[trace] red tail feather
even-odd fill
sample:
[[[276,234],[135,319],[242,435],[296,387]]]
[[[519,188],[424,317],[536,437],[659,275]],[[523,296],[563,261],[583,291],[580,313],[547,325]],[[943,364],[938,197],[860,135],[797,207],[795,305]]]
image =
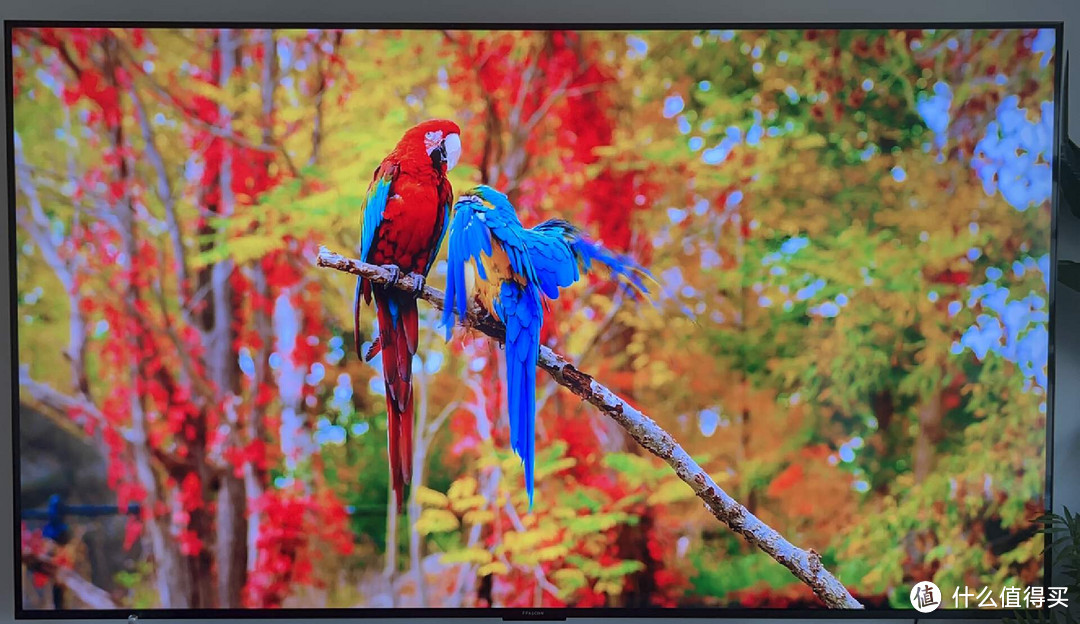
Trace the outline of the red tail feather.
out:
[[[362,277],[357,277],[357,282],[355,290],[353,307],[354,333],[354,345],[355,351],[359,357],[364,357],[367,361],[374,357],[374,353],[369,352],[366,356],[361,353],[362,342],[361,333],[361,310],[362,302],[371,303],[371,299],[372,291],[370,282]]]
[[[416,338],[418,327],[417,303],[413,298],[376,289],[375,295],[377,314],[379,321],[379,342],[382,354],[382,364],[385,382],[388,418],[388,453],[390,464],[392,485],[400,508],[404,495],[404,487],[410,483],[412,470],[414,407],[411,381],[412,375],[412,358],[416,351]],[[390,311],[392,299],[398,313],[395,321]]]
[[[413,402],[410,390],[405,410],[399,410],[394,399],[388,393],[387,398],[388,426],[388,454],[390,462],[391,482],[395,495],[399,512],[403,507],[405,486],[411,483],[412,461]]]
[[[399,468],[403,483],[407,485],[411,483],[413,454],[413,431],[414,421],[413,396],[410,389],[405,411],[394,415],[399,431],[398,440],[400,464]],[[398,497],[400,509],[402,496],[400,492]]]

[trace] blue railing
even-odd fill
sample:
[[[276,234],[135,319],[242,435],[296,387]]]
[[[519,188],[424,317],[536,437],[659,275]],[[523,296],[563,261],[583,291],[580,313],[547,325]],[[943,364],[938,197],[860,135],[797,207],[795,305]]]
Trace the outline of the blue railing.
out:
[[[137,503],[132,503],[127,506],[126,512],[122,510],[116,505],[71,505],[64,503],[60,495],[52,495],[49,500],[47,507],[43,509],[22,509],[21,518],[25,520],[44,520],[45,524],[42,530],[43,537],[62,543],[68,530],[65,517],[79,517],[84,518],[113,516],[125,514],[138,515],[141,509]]]
[[[72,505],[64,503],[60,495],[52,495],[49,499],[48,505],[44,508],[22,509],[21,518],[25,520],[44,520],[43,536],[54,541],[61,542],[68,529],[65,518],[70,517],[89,518],[121,515],[125,514],[138,516],[142,510],[138,503],[129,503],[124,511],[117,505]],[[386,513],[386,505],[346,505],[346,513],[351,516],[366,515],[378,515]]]
[[[51,495],[45,508],[22,509],[20,515],[23,520],[43,520],[42,536],[61,544],[67,541],[68,526],[64,519],[68,518],[91,518],[124,515],[139,515],[142,509],[138,503],[129,503],[124,511],[117,505],[66,504],[60,495]],[[360,506],[346,505],[346,511],[350,516],[386,514],[386,507],[381,505],[364,505]],[[51,594],[56,608],[63,608],[64,596],[62,588],[54,584]]]

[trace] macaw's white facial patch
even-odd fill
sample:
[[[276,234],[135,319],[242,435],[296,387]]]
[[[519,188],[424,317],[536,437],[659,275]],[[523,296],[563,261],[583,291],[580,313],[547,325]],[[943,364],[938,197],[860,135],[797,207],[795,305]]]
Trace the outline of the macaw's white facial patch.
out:
[[[443,132],[440,130],[427,132],[425,136],[425,149],[427,154],[429,155],[443,143]]]

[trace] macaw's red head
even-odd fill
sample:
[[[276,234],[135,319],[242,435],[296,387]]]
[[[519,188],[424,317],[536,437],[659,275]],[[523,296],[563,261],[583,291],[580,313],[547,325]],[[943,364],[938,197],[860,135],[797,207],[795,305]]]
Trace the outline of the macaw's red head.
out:
[[[406,131],[395,151],[400,152],[403,157],[418,163],[426,158],[440,175],[454,167],[460,158],[462,146],[459,125],[449,120],[436,119],[422,122]]]

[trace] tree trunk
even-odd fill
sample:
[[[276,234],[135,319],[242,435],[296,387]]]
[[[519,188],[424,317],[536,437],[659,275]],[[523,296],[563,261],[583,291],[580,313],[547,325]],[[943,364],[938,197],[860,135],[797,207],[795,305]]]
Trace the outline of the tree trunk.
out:
[[[918,416],[919,426],[919,432],[915,442],[913,457],[913,471],[916,483],[922,483],[925,479],[932,472],[936,457],[936,446],[944,438],[944,432],[942,428],[942,421],[944,414],[942,402],[942,393],[940,389],[936,389],[920,407]]]
[[[416,528],[422,509],[418,497],[418,490],[424,483],[425,476],[424,471],[425,465],[428,418],[429,409],[428,402],[428,378],[422,367],[420,374],[415,376],[415,383],[418,394],[416,421],[413,428],[414,447],[412,458],[412,478],[408,503],[408,513],[410,532],[409,550],[410,560],[410,571],[414,580],[419,607],[427,607],[427,595],[422,564],[422,537]]]
[[[149,523],[157,570],[157,577],[164,607],[214,607],[212,592],[212,559],[205,550],[191,555],[182,554],[166,517],[156,516]],[[133,337],[137,351],[146,351],[145,337],[151,330],[139,312],[141,293],[134,276],[135,264],[138,253],[136,212],[130,188],[131,166],[127,157],[123,124],[117,123],[111,127],[112,148],[117,156],[117,181],[123,190],[118,216],[125,253],[122,266],[128,276],[124,301],[126,312],[139,326]],[[164,496],[153,467],[153,452],[146,432],[144,398],[132,391],[131,402],[132,426],[134,437],[133,452],[137,475],[148,494],[148,513],[153,514],[156,501],[177,501]],[[104,75],[119,92],[119,86],[116,82],[116,69],[119,62],[116,40],[108,36],[104,41]],[[213,530],[204,511],[194,510],[190,514],[189,526],[204,542]],[[133,358],[129,368],[132,389],[143,374],[141,358]]]
[[[397,571],[398,537],[397,538],[398,519],[398,512],[396,496],[392,488],[389,488],[388,493],[386,540],[386,550],[385,557],[384,576],[391,581],[391,586]]]
[[[222,607],[240,607],[243,589],[246,583],[249,560],[248,544],[249,534],[247,511],[247,482],[227,468],[222,474],[220,487],[217,493],[217,529],[218,601]],[[234,294],[229,281],[235,267],[232,259],[227,257],[214,264],[210,275],[213,309],[208,368],[218,388],[218,401],[223,404],[238,392],[237,355],[234,347],[233,310]],[[217,80],[223,92],[230,92],[232,75],[241,59],[241,43],[239,34],[229,29],[221,29],[218,44],[221,72]],[[232,185],[234,155],[232,142],[221,140],[222,156],[219,175],[220,199],[216,212],[223,217],[231,217],[236,206]],[[232,113],[222,104],[219,108],[218,123],[228,133],[232,133]],[[233,414],[230,422],[233,444],[241,438],[239,421]]]

